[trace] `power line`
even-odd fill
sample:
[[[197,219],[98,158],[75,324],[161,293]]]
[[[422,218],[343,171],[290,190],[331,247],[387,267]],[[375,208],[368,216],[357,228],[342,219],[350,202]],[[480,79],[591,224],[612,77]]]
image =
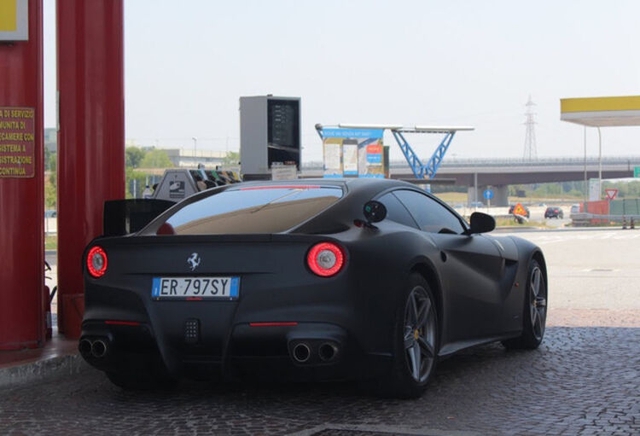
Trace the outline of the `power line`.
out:
[[[536,123],[534,119],[535,114],[533,111],[533,106],[535,106],[531,99],[530,95],[528,101],[526,104],[527,109],[525,114],[526,118],[525,123],[526,129],[523,160],[527,161],[531,161],[537,159],[536,141],[535,132],[535,125]]]

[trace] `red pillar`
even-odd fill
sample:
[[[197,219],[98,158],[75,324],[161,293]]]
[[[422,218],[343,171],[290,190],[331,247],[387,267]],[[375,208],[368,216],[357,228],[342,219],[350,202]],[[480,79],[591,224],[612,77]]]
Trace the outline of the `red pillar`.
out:
[[[84,307],[84,295],[82,269],[82,254],[87,243],[102,232],[104,200],[124,199],[124,103],[123,0],[57,0],[57,37],[59,110],[58,168],[58,328],[67,338],[78,338]]]
[[[0,135],[0,350],[9,350],[41,347],[45,340],[45,324],[43,304],[44,272],[44,186],[43,83],[42,0],[28,0],[28,41],[0,42]]]

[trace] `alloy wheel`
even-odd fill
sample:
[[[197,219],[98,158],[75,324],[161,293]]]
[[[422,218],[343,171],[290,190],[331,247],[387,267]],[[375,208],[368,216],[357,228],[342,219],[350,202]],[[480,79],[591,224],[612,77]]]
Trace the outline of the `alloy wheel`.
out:
[[[430,296],[423,287],[417,286],[410,293],[405,307],[404,348],[408,369],[412,377],[416,382],[421,383],[425,381],[429,376],[434,363],[436,351],[436,327],[435,323],[436,319],[434,304]]]

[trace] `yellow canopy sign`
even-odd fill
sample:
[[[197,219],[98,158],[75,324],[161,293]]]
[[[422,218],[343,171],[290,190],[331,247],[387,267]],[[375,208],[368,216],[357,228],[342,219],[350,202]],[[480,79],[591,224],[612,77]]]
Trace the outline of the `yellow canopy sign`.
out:
[[[0,41],[24,41],[28,40],[28,0],[0,0]]]

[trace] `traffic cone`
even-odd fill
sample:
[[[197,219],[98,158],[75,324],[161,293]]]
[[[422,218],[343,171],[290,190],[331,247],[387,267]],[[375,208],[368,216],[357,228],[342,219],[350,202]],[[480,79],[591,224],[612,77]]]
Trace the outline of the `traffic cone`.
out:
[[[623,216],[622,225],[622,229],[627,229],[627,226],[626,217]]]

